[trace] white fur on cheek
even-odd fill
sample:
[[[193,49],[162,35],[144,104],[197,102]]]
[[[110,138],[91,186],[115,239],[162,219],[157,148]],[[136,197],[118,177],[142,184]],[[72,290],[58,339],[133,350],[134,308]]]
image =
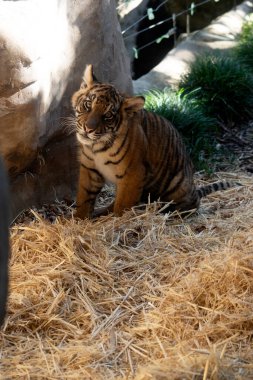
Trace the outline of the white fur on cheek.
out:
[[[84,136],[78,133],[77,134],[77,139],[81,145],[90,145],[94,142],[87,137],[84,137]]]

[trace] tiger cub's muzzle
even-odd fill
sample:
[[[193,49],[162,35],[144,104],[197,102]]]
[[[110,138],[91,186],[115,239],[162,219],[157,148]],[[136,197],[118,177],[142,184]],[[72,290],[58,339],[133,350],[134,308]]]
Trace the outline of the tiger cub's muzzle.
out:
[[[102,116],[98,113],[91,113],[84,124],[85,130],[87,134],[91,134],[92,133],[101,131],[102,125],[102,120],[103,122]]]
[[[90,115],[86,121],[84,125],[86,133],[89,134],[95,132],[95,131],[100,129],[102,121],[102,117],[101,116],[96,114],[97,115]]]

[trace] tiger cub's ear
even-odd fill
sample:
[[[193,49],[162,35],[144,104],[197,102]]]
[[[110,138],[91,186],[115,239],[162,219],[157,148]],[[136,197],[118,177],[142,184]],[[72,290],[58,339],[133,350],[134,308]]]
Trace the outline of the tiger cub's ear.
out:
[[[83,79],[82,83],[80,88],[90,87],[91,86],[96,82],[98,82],[94,74],[93,69],[93,65],[89,64],[86,68],[84,72]]]
[[[129,97],[124,99],[123,104],[123,108],[125,112],[129,115],[132,115],[140,110],[144,107],[145,99],[143,96],[138,96],[134,97]]]

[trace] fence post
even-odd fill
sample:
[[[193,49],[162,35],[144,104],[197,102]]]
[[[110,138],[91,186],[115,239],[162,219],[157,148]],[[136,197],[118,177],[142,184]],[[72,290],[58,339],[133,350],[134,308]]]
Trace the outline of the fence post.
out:
[[[187,13],[186,18],[186,28],[187,38],[189,36],[190,32],[190,17],[189,13]]]
[[[176,45],[177,39],[177,35],[176,31],[177,33],[176,26],[176,15],[174,12],[172,15],[173,24],[174,36],[174,48]]]

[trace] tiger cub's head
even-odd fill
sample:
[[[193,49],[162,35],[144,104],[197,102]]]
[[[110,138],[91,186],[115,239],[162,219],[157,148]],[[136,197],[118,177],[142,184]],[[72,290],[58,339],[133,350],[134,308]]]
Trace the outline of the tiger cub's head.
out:
[[[72,105],[75,111],[77,132],[80,141],[99,141],[102,139],[110,140],[116,137],[118,131],[123,122],[127,121],[139,111],[144,105],[144,98],[140,96],[136,97],[125,97],[118,92],[115,87],[109,84],[100,83],[94,78],[92,65],[88,65],[84,73],[83,82],[79,90],[72,95]]]

